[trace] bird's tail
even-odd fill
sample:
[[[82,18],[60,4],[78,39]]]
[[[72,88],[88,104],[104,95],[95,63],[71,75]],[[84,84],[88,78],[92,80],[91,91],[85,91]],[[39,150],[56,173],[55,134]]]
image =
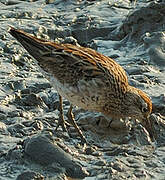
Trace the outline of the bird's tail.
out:
[[[23,47],[27,50],[29,54],[35,58],[35,59],[39,61],[43,59],[41,58],[49,54],[50,52],[51,54],[52,49],[54,49],[51,44],[51,42],[47,42],[41,39],[39,39],[21,30],[16,29],[12,27],[10,27],[9,33],[18,41],[20,42]]]

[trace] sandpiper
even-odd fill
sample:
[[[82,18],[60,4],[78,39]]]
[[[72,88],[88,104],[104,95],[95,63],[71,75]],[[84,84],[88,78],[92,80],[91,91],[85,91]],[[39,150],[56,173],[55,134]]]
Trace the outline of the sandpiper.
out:
[[[153,130],[152,123],[149,118],[152,110],[152,103],[149,97],[141,90],[129,85],[127,76],[123,68],[116,62],[112,59],[92,49],[70,44],[61,44],[40,39],[37,38],[21,30],[10,27],[9,33],[19,41],[22,45],[34,59],[44,75],[50,82],[52,86],[56,89],[60,96],[60,116],[57,128],[60,124],[65,131],[66,129],[63,113],[62,102],[62,97],[66,98],[71,104],[68,114],[70,120],[80,135],[83,141],[87,142],[81,131],[75,122],[72,112],[72,105],[75,105],[87,110],[96,112],[100,112],[107,117],[111,117],[113,119],[130,117],[133,119],[138,119],[147,130],[153,139]]]

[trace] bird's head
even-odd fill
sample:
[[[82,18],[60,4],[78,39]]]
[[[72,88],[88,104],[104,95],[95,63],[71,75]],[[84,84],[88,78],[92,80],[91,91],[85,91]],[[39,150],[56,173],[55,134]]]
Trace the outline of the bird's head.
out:
[[[153,124],[150,120],[150,118],[149,118],[152,111],[152,102],[150,98],[148,97],[146,93],[145,93],[141,90],[131,86],[130,87],[127,93],[126,94],[125,102],[127,105],[127,109],[125,110],[128,115],[129,116],[135,119],[138,119],[141,123],[146,129],[148,131],[151,138],[152,139],[154,139],[155,135],[155,133],[154,129]]]

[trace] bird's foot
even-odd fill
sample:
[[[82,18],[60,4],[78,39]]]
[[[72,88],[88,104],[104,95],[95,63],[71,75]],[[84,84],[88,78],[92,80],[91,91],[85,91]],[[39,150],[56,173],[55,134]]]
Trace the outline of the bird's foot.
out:
[[[61,126],[63,131],[68,133],[67,126],[70,126],[69,123],[67,123],[64,119],[63,115],[60,114],[60,117],[59,117],[57,125],[55,130],[56,130]]]
[[[111,128],[111,124],[113,121],[113,119],[111,120],[110,121],[108,124],[107,128]]]

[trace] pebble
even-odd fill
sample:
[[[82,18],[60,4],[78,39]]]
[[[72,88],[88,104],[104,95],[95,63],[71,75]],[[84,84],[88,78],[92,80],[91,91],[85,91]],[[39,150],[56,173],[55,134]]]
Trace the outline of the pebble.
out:
[[[37,130],[43,130],[44,127],[42,122],[40,121],[35,121],[32,123],[32,127],[33,127]]]
[[[0,134],[6,134],[7,132],[7,127],[5,123],[1,122],[0,123]]]
[[[6,156],[7,159],[11,161],[13,160],[14,161],[20,161],[18,162],[23,163],[23,155],[21,151],[22,150],[18,148],[17,150],[16,148],[14,149],[9,150],[9,151]]]
[[[42,105],[42,99],[35,94],[33,93],[31,94],[30,94],[24,97],[22,100],[23,103],[28,106],[33,106]]]
[[[94,165],[101,166],[105,166],[106,164],[107,163],[103,160],[99,160],[95,162]]]
[[[31,171],[27,171],[25,172],[24,172],[19,175],[18,176],[16,179],[17,180],[44,180],[45,179],[44,176],[37,172]]]
[[[25,126],[21,124],[13,124],[15,125],[10,125],[7,129],[11,134],[12,135],[16,135],[17,133],[24,134],[25,134],[24,129]]]
[[[95,149],[91,147],[87,147],[85,150],[86,154],[88,155],[92,155],[96,150]]]
[[[126,169],[122,163],[120,162],[113,162],[112,164],[111,162],[111,167],[119,172],[127,171],[126,170]]]
[[[138,171],[138,168],[135,172],[135,176],[138,178],[149,178],[147,175],[146,171],[145,170],[141,170],[139,169]]]

